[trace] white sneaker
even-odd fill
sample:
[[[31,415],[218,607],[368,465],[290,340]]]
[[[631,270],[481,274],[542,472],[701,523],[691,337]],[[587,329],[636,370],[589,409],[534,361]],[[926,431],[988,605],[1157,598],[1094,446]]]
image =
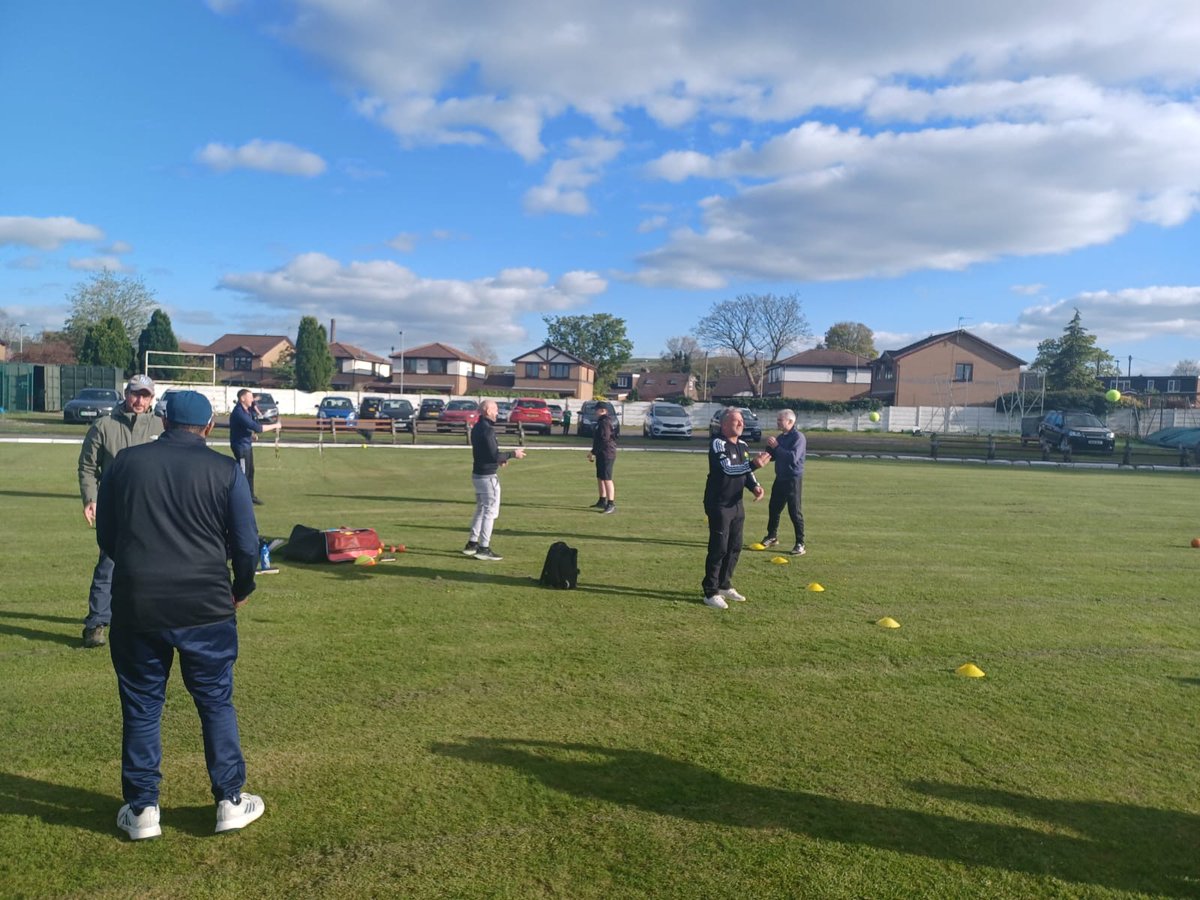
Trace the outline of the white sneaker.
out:
[[[129,803],[120,808],[117,819],[117,826],[123,830],[134,840],[139,840],[161,836],[160,817],[160,808],[156,805],[144,808],[140,815],[135,815]]]
[[[745,602],[747,598],[735,589],[735,588],[729,587],[731,588],[719,590],[719,595],[727,600],[731,600],[737,602]]]
[[[703,602],[707,606],[719,609],[728,609],[728,605],[720,595],[706,596]]]
[[[265,810],[265,804],[260,796],[242,792],[239,804],[229,800],[221,800],[217,806],[217,815],[215,833],[221,833],[227,831],[241,829],[259,818]]]
[[[798,556],[802,556],[806,554],[806,549],[803,543],[797,543],[791,551],[791,555]]]

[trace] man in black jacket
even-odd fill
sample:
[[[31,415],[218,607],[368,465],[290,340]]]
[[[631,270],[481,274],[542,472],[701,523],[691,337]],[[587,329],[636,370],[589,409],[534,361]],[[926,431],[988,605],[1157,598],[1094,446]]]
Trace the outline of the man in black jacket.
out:
[[[600,402],[596,407],[596,417],[593,435],[593,444],[587,460],[595,463],[598,489],[600,495],[595,507],[605,514],[615,513],[615,487],[613,479],[613,471],[617,452],[616,437],[607,406]]]
[[[737,408],[731,407],[725,410],[721,420],[721,434],[711,441],[708,455],[709,471],[704,494],[704,506],[709,528],[708,545],[702,589],[705,604],[713,608],[728,609],[727,600],[742,602],[747,599],[731,583],[740,556],[745,515],[742,498],[744,491],[750,490],[756,502],[763,497],[764,491],[755,478],[753,470],[761,467],[770,459],[765,452],[751,458],[748,445],[740,439],[745,423]]]
[[[497,403],[493,400],[484,400],[481,406],[480,417],[471,430],[473,458],[472,480],[477,500],[468,542],[462,550],[463,554],[487,561],[498,561],[503,559],[491,549],[491,540],[494,522],[498,518],[501,494],[497,471],[511,459],[522,459],[526,455],[523,447],[510,451],[500,451],[493,427],[498,413]]]
[[[239,649],[235,614],[255,588],[254,576],[258,555],[257,529],[248,486],[237,462],[208,448],[205,439],[213,427],[211,403],[200,393],[180,390],[168,396],[165,434],[157,441],[122,451],[101,482],[96,521],[98,545],[114,562],[110,648],[122,709],[122,790],[125,801],[116,824],[134,840],[161,835],[158,801],[162,750],[160,728],[167,681],[174,655],[178,651],[183,679],[199,714],[212,793],[217,803],[216,832],[239,829],[258,818],[264,810],[262,798],[242,791],[246,773],[232,698],[232,670]],[[228,561],[231,556],[233,573],[231,585]]]

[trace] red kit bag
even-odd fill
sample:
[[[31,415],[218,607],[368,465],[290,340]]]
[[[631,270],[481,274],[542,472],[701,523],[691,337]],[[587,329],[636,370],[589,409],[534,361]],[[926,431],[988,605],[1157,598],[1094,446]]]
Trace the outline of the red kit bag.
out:
[[[383,546],[375,530],[367,528],[360,529],[340,528],[326,530],[324,534],[325,538],[326,558],[331,562],[349,561],[362,556],[377,556],[382,552]]]

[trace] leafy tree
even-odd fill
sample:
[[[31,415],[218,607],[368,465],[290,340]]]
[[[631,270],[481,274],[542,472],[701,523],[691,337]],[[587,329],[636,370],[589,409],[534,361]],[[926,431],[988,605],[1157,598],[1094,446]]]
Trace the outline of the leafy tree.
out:
[[[728,351],[736,358],[757,396],[761,396],[766,369],[779,360],[786,350],[811,337],[811,332],[797,295],[777,296],[773,294],[758,295],[739,295],[734,299],[717,302],[695,328],[695,332],[701,343],[711,349]]]
[[[138,336],[137,352],[135,367],[145,364],[147,351],[159,351],[177,353],[180,348],[168,315],[160,309],[156,309],[152,314],[148,323]],[[156,380],[185,380],[178,377],[185,371],[166,366],[152,366],[146,373]],[[167,362],[179,362],[179,357],[166,357]]]
[[[1076,309],[1061,338],[1049,338],[1038,343],[1038,352],[1032,367],[1046,372],[1046,388],[1059,391],[1080,390],[1094,390],[1099,387],[1098,378],[1105,375],[1120,374],[1115,357],[1095,345],[1096,338],[1083,327],[1080,312]]]
[[[334,360],[329,350],[325,328],[312,315],[301,318],[294,355],[295,385],[299,390],[312,392],[326,390],[330,387],[334,368]]]
[[[547,342],[593,365],[596,370],[594,390],[601,394],[613,380],[620,369],[631,358],[633,347],[632,341],[627,337],[625,320],[605,313],[591,315],[543,317],[547,330]]]
[[[668,338],[665,351],[659,356],[668,363],[671,371],[691,373],[696,359],[703,355],[703,349],[693,335],[682,335]]]
[[[119,367],[128,375],[134,373],[134,349],[121,320],[115,316],[108,316],[86,330],[78,356],[79,363],[84,365],[111,366]]]
[[[1174,375],[1187,376],[1200,375],[1200,364],[1197,360],[1184,358],[1176,364],[1172,373]]]
[[[273,382],[282,388],[296,388],[296,375],[295,352],[292,347],[287,347],[280,354],[270,371]]]
[[[833,324],[825,333],[823,343],[819,345],[822,349],[839,350],[859,355],[868,359],[873,359],[879,355],[874,344],[873,331],[863,323],[844,321]]]
[[[106,269],[94,275],[89,281],[77,286],[67,298],[71,307],[71,313],[65,324],[65,329],[77,350],[81,347],[88,328],[98,324],[107,317],[115,317],[121,322],[131,346],[147,323],[155,303],[154,295],[139,278],[116,275]]]

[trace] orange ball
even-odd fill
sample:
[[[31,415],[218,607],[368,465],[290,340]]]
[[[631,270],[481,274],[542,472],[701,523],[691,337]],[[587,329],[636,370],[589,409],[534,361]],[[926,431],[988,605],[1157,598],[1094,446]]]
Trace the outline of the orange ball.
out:
[[[406,547],[403,543],[395,546],[395,552],[399,552],[402,553],[406,552]]]
[[[1194,548],[1200,548],[1200,537],[1192,538],[1191,545]]]

